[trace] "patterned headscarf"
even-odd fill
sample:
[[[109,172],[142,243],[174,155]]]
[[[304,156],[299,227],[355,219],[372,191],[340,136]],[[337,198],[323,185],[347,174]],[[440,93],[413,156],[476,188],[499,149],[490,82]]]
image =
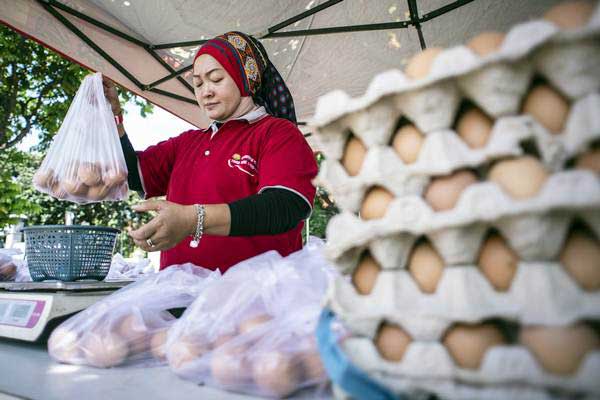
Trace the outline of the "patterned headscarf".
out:
[[[206,42],[198,51],[194,59],[203,54],[209,54],[220,63],[233,79],[240,91],[242,96],[251,96],[258,105],[264,106],[267,112],[274,116],[287,119],[297,124],[293,100],[290,92],[278,71],[269,59],[266,51],[258,40],[248,35],[238,32],[232,31],[216,37]]]

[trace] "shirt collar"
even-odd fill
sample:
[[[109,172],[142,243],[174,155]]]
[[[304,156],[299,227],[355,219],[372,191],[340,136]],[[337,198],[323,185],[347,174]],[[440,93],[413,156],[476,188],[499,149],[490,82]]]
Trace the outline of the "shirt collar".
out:
[[[241,116],[231,120],[244,120],[251,124],[263,118],[267,113],[263,105],[251,111]],[[209,126],[207,130],[210,129],[213,136],[224,123],[217,121],[213,121]]]

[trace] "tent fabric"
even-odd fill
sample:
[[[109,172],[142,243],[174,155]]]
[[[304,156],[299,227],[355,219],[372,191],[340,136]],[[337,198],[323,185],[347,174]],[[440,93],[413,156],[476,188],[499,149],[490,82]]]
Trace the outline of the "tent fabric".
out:
[[[169,71],[151,55],[150,51],[51,5],[63,4],[145,43],[155,45],[208,39],[230,30],[237,30],[262,36],[268,28],[326,2],[326,0],[234,0],[228,1],[194,0],[0,0],[0,21],[94,71],[99,71],[130,90],[198,127],[206,127],[210,122],[195,103],[191,90],[191,70],[181,75],[188,83],[188,87],[174,77],[158,85],[157,89],[178,95],[177,99],[140,88],[45,8],[50,6],[84,34],[142,84],[149,84],[169,75]],[[288,84],[294,98],[299,121],[309,121],[318,97],[332,90],[340,89],[352,96],[362,95],[373,76],[386,70],[403,67],[411,56],[421,49],[418,33],[414,26],[403,29],[381,30],[261,39],[270,57]],[[445,14],[421,23],[423,38],[428,47],[437,46],[447,47],[463,43],[480,32],[487,30],[506,31],[512,25],[540,15],[559,0],[530,0],[523,2],[504,0],[474,0]],[[287,26],[281,32],[321,28],[404,21],[410,18],[408,0],[345,0]],[[153,50],[175,70],[189,66],[199,45]],[[420,16],[454,2],[450,0],[415,0]]]

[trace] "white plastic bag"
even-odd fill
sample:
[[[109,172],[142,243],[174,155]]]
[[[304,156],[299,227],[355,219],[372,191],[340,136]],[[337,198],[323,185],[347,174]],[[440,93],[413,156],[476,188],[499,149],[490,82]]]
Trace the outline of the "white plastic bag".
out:
[[[172,370],[182,378],[228,390],[264,396],[283,397],[303,388],[327,382],[327,378],[317,351],[314,333],[323,298],[333,270],[320,254],[323,246],[319,239],[313,238],[310,246],[285,258],[273,251],[246,260],[229,269],[224,276],[207,287],[169,331],[166,346],[167,359]]]
[[[56,136],[53,141],[44,160],[33,178],[34,188],[57,198],[79,203],[86,203],[107,200],[121,200],[126,198],[128,192],[127,179],[127,169],[111,107],[104,95],[101,73],[96,73],[87,76],[81,85]]]
[[[65,321],[53,331],[48,341],[48,352],[55,360],[66,363],[87,365],[104,368],[125,364],[132,365],[157,365],[165,362],[164,347],[167,331],[177,319],[166,310],[187,307],[211,281],[221,276],[219,271],[212,271],[189,264],[170,267],[158,273],[152,273],[125,287]]]
[[[17,273],[18,266],[16,260],[13,259],[13,256],[22,253],[18,250],[12,249],[0,249],[0,281],[11,281],[15,280]]]

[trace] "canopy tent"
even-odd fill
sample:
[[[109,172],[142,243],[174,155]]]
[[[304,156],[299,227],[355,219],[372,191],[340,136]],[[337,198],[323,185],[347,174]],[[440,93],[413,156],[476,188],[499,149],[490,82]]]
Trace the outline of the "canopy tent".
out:
[[[230,30],[237,30],[252,34],[261,39],[273,61],[287,82],[294,97],[299,121],[309,121],[318,97],[334,89],[342,89],[352,96],[362,95],[374,74],[393,68],[402,68],[411,55],[428,46],[454,46],[485,30],[507,30],[511,25],[540,15],[559,0],[531,0],[519,2],[507,0],[235,0],[227,1],[195,0],[0,0],[0,21],[11,28],[28,36],[92,70],[101,72],[129,90],[199,127],[206,127],[209,122],[195,102],[191,80],[191,65],[196,49],[207,39]]]

